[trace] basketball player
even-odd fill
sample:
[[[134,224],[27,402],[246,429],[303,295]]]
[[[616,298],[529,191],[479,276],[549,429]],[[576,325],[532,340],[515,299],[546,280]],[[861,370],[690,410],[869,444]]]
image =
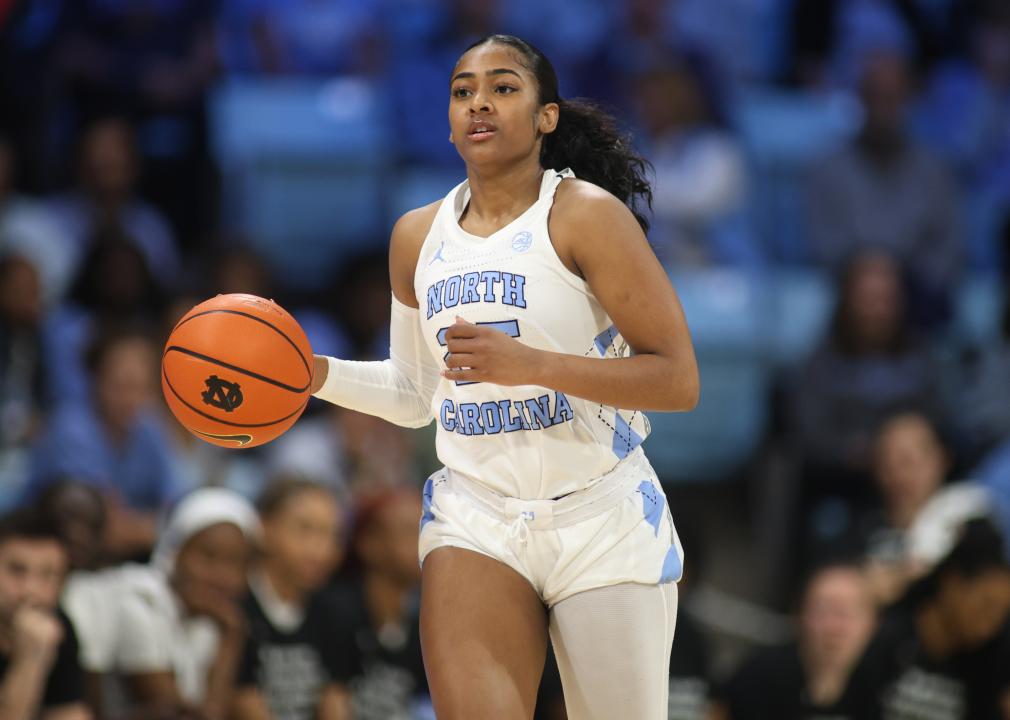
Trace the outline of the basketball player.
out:
[[[516,37],[493,35],[467,49],[451,73],[449,111],[450,137],[466,164],[467,179],[438,202],[407,213],[394,225],[389,265],[393,287],[390,360],[358,363],[316,356],[313,390],[318,397],[413,428],[437,421],[437,451],[445,467],[426,482],[420,539],[422,570],[421,630],[424,659],[438,719],[531,718],[549,634],[555,646],[570,719],[666,718],[668,668],[683,555],[660,484],[639,446],[649,429],[643,410],[690,410],[697,402],[700,380],[680,302],[642,233],[647,224],[634,202],[652,197],[641,158],[632,152],[610,118],[589,105],[560,99],[554,69],[542,53]]]

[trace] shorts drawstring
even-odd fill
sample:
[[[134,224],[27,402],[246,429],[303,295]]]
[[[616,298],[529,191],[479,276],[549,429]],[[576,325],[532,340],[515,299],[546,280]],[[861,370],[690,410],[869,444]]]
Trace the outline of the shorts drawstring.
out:
[[[528,526],[528,522],[533,513],[526,511],[520,511],[510,524],[507,531],[507,537],[509,541],[518,540],[521,548],[525,550],[530,531]]]

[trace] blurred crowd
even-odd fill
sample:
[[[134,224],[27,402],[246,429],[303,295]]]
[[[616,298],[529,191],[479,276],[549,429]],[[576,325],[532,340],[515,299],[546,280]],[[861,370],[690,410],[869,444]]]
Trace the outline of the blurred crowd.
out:
[[[512,32],[538,45],[557,66],[563,96],[589,96],[611,108],[655,169],[651,243],[681,292],[699,352],[703,404],[676,427],[657,417],[652,445],[688,555],[671,672],[670,720],[921,718],[927,720],[1010,718],[1010,301],[1010,5],[999,0],[0,0],[0,578],[0,717],[78,718],[431,719],[417,630],[417,535],[422,481],[435,467],[431,428],[414,432],[314,400],[293,430],[264,447],[232,452],[204,443],[176,423],[159,397],[159,351],[178,317],[216,293],[244,292],[274,298],[296,315],[318,353],[363,359],[386,357],[390,307],[384,243],[397,211],[441,196],[463,177],[463,167],[445,136],[448,73],[467,44],[490,32]],[[689,461],[659,462],[688,427],[706,427],[708,412],[718,433],[685,442],[715,477],[694,477]],[[743,497],[749,542],[726,568],[725,499]],[[557,674],[549,657],[537,713],[544,720],[566,717]],[[676,509],[703,479],[718,490],[703,522]],[[311,111],[348,123],[349,140],[286,123]],[[722,574],[758,573],[749,591],[718,594]],[[769,297],[783,298],[774,314],[739,330],[739,321]],[[753,416],[752,443],[731,434],[737,419]],[[233,107],[236,87],[268,104]],[[240,167],[234,149],[248,136],[251,149]],[[291,153],[277,175],[277,146]]]

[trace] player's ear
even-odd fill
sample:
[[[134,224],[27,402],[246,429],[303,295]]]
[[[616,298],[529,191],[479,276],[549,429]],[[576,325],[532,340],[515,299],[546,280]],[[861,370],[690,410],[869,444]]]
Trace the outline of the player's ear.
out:
[[[450,133],[448,139],[451,144],[454,144],[454,140],[451,131]]]
[[[541,107],[539,112],[538,125],[538,131],[542,134],[547,134],[552,132],[556,129],[558,122],[560,109],[558,103],[547,103]]]

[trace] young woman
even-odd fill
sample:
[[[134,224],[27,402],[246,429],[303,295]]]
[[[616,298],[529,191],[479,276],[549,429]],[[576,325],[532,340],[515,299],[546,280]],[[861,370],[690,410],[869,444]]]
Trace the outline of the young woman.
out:
[[[467,166],[467,179],[440,201],[408,213],[396,223],[391,238],[390,269],[393,292],[390,360],[360,364],[317,356],[313,390],[321,398],[410,427],[438,421],[437,450],[445,467],[426,482],[420,541],[422,568],[421,631],[425,665],[438,718],[531,718],[549,632],[556,650],[570,718],[658,718],[666,716],[667,675],[682,554],[661,487],[639,446],[649,429],[642,410],[688,410],[696,404],[700,384],[688,330],[677,296],[643,236],[648,223],[635,206],[651,196],[643,159],[632,151],[609,117],[587,104],[561,100],[554,70],[543,54],[517,37],[494,35],[477,42],[459,59],[449,82],[449,135]]]
[[[344,720],[351,715],[346,683],[351,674],[339,616],[323,600],[321,591],[335,568],[342,552],[342,509],[329,489],[308,480],[293,477],[276,479],[268,485],[258,500],[258,508],[263,531],[261,554],[250,576],[250,591],[243,604],[249,634],[232,707],[232,716],[246,720],[305,720]]]
[[[354,670],[349,685],[352,695],[354,720],[424,719],[432,716],[418,627],[418,607],[420,572],[417,561],[418,517],[421,511],[421,499],[412,487],[383,488],[358,500],[346,580],[335,587],[331,597],[341,626],[352,631],[343,654]]]
[[[889,720],[904,718],[936,718],[944,720],[1004,720],[1010,703],[1010,572],[1001,535],[988,519],[974,518],[955,530],[953,547],[928,574],[911,585],[901,601],[889,609],[862,662],[865,676],[873,681],[868,693],[878,706],[871,716]]]
[[[225,489],[205,487],[188,494],[176,505],[162,529],[149,566],[123,568],[105,608],[115,611],[112,633],[101,640],[111,645],[111,668],[124,676],[132,705],[142,707],[173,708],[187,707],[198,716],[213,720],[226,718],[245,643],[246,625],[239,603],[246,589],[246,577],[251,550],[261,535],[255,509],[240,496]]]

